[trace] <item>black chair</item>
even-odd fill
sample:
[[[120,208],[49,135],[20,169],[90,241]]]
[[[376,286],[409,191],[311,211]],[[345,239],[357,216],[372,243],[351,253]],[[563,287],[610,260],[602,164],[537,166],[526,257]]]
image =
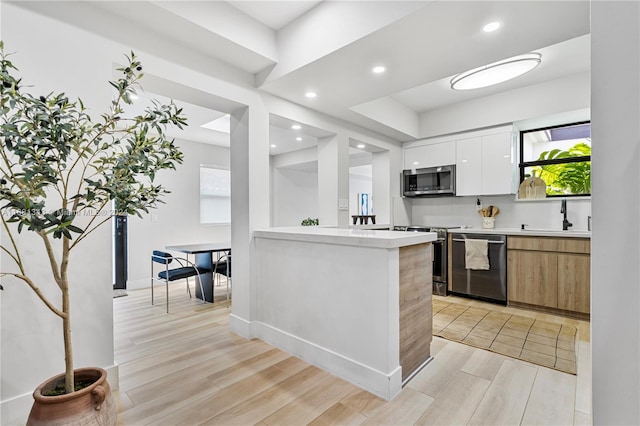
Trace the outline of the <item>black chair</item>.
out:
[[[183,279],[187,279],[187,291],[191,299],[191,292],[189,284],[189,278],[196,276],[203,296],[203,303],[207,303],[204,299],[204,291],[200,275],[212,272],[209,269],[196,266],[194,263],[185,258],[176,257],[166,252],[154,250],[152,254],[151,263],[151,282],[152,306],[154,303],[154,281],[164,282],[166,287],[166,310],[169,314],[169,282]],[[156,276],[154,272],[154,263],[158,263],[165,266],[164,270],[160,271]],[[169,269],[169,264],[174,260],[179,264],[178,268]]]
[[[226,277],[226,293],[227,305],[229,305],[229,301],[231,280],[231,251],[226,251],[223,255],[219,257],[217,261],[213,262],[213,273],[215,278],[216,274],[223,275]]]

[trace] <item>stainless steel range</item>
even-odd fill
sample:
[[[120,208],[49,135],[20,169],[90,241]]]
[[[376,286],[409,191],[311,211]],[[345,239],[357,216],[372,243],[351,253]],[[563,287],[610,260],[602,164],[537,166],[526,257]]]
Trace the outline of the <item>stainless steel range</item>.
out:
[[[455,229],[460,227],[448,226],[433,227],[431,226],[396,226],[392,229],[396,231],[421,232],[435,232],[438,238],[432,242],[433,248],[433,294],[444,296],[448,294],[448,247],[447,238],[449,229]]]

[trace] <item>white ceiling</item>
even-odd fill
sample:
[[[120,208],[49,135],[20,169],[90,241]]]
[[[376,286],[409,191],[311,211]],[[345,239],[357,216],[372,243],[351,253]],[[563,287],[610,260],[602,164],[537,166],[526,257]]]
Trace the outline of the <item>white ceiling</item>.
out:
[[[275,30],[279,30],[316,6],[321,0],[287,1],[227,1],[231,5],[260,22]]]
[[[417,122],[422,115],[446,106],[558,78],[590,72],[589,41],[589,1],[339,1],[129,1],[19,2],[20,6],[32,9],[124,43],[136,40],[134,47],[173,58],[206,72],[207,66],[218,64],[218,73],[228,64],[227,75],[245,76],[245,81],[256,81],[258,89],[331,116],[356,124],[399,141],[421,139],[419,128],[409,129],[393,122]],[[452,91],[449,86],[449,79],[460,72],[530,51],[542,53],[542,64],[522,77],[491,87],[469,91]],[[271,122],[280,138],[287,139],[286,119],[273,116]],[[200,117],[217,116],[195,109],[190,114],[190,129],[199,129]],[[492,33],[482,33],[483,25],[494,20],[502,22],[502,28]],[[387,67],[386,74],[373,75],[370,68],[380,64]],[[316,99],[308,99],[303,95],[308,89],[318,92]],[[286,149],[282,143],[282,153],[306,144],[292,144]],[[390,105],[396,108],[388,115]]]

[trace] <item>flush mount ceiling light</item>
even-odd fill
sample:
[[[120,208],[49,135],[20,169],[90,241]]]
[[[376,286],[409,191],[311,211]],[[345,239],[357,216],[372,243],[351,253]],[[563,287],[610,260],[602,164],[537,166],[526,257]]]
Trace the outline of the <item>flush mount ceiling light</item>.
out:
[[[358,143],[357,148],[361,149],[365,148],[365,145],[363,144],[359,144]]]
[[[384,73],[386,70],[387,69],[383,66],[375,66],[372,70],[373,73],[378,74]]]
[[[276,145],[275,144],[271,144],[270,147],[272,148],[276,148]]]
[[[309,91],[310,92],[306,92],[305,95],[308,98],[315,98],[317,97],[317,93]]]
[[[301,126],[297,124],[295,124],[290,127],[295,130],[300,130],[301,128]]]
[[[302,141],[302,137],[296,137],[296,141]]]
[[[453,90],[467,90],[485,87],[497,84],[517,77],[535,68],[541,61],[541,55],[538,53],[529,53],[486,65],[460,74],[451,79],[450,83]]]

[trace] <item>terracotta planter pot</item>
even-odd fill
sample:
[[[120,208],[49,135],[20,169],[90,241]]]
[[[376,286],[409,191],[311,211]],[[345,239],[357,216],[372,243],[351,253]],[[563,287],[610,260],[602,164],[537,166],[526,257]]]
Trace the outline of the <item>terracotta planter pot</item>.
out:
[[[64,374],[57,375],[40,385],[33,393],[34,401],[27,423],[28,426],[55,425],[116,425],[116,406],[108,383],[106,379],[107,375],[106,371],[100,368],[88,368],[74,369],[75,381],[95,381],[90,385],[74,393],[55,396],[46,396],[42,394],[54,388],[60,383],[64,383]]]

